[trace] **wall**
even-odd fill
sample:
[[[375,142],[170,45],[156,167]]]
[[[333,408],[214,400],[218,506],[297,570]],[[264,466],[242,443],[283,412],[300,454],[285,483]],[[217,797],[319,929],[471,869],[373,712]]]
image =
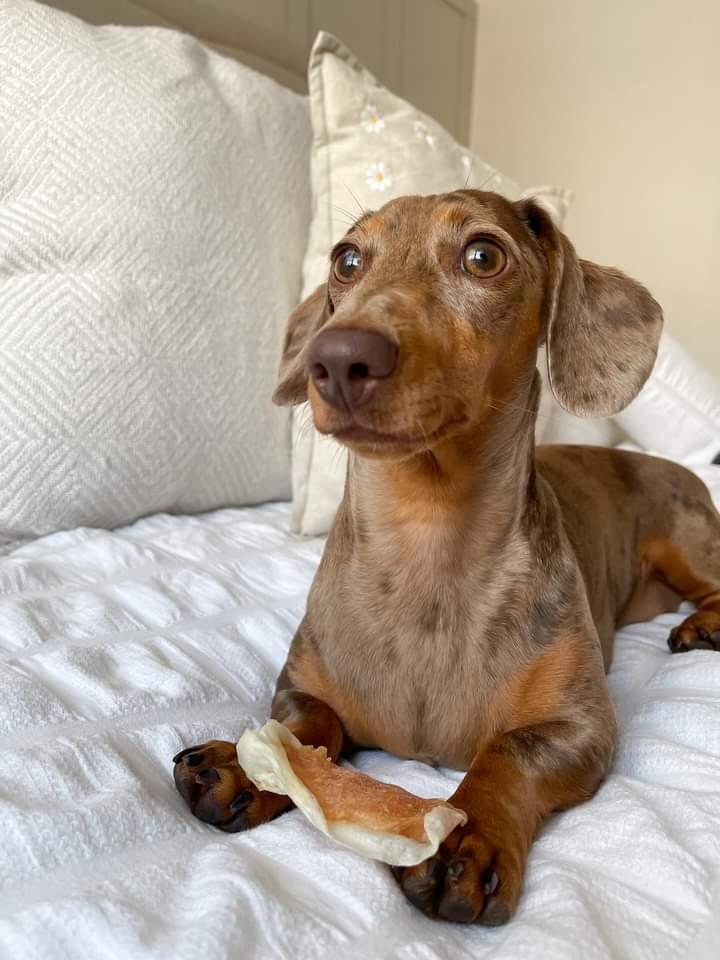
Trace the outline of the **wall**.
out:
[[[583,257],[618,266],[645,283],[664,307],[668,329],[710,370],[720,376],[720,2],[711,0],[571,0],[478,0],[478,29],[473,106],[472,144],[488,160],[526,185],[550,182],[570,186],[577,195],[567,230]]]
[[[469,135],[471,79],[474,50],[476,6],[474,0],[284,0],[44,0],[49,5],[63,9],[92,23],[174,26],[196,36],[219,51],[272,76],[295,90],[306,90],[307,57],[316,34],[321,28],[336,34],[385,85],[437,119],[465,143]]]

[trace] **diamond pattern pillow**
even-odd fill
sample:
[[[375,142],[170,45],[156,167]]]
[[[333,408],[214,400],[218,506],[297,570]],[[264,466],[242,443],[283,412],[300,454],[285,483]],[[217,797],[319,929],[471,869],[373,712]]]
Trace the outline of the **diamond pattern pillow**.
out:
[[[93,27],[27,0],[0,0],[0,65],[0,547],[6,549],[26,538],[77,525],[111,527],[155,511],[198,511],[288,496],[291,488],[286,416],[269,402],[285,319],[298,299],[310,211],[308,162],[311,131],[306,100],[173,30]]]
[[[559,223],[564,219],[570,193],[549,186],[525,191],[471,151],[461,146],[441,125],[380,85],[339,40],[327,33],[319,33],[312,51],[309,66],[310,103],[313,129],[312,162],[313,218],[303,271],[305,296],[327,277],[329,251],[363,209],[374,209],[400,195],[441,193],[466,186],[492,190],[513,199],[533,195],[548,208]],[[327,532],[341,498],[345,479],[345,452],[335,441],[318,435],[310,426],[307,405],[293,412],[293,506],[290,525],[295,533],[318,534]]]

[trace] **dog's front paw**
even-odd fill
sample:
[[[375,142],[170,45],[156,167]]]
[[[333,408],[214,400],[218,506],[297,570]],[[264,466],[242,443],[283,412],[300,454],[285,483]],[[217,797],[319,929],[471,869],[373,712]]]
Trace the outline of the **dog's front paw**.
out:
[[[506,923],[515,911],[521,893],[525,854],[520,850],[514,850],[512,841],[495,843],[485,836],[479,826],[472,821],[455,830],[442,845],[435,856],[414,867],[393,868],[393,872],[407,898],[416,906],[429,916],[463,923],[477,922],[489,926],[496,926]]]
[[[720,613],[713,611],[698,611],[690,616],[671,632],[668,639],[668,644],[672,653],[688,652],[694,650],[709,650],[720,651]]]
[[[174,778],[177,789],[194,815],[199,819],[227,832],[242,831],[268,821],[291,806],[289,798],[257,789],[248,779],[238,762],[235,743],[214,740],[201,745],[185,749],[174,757]]]

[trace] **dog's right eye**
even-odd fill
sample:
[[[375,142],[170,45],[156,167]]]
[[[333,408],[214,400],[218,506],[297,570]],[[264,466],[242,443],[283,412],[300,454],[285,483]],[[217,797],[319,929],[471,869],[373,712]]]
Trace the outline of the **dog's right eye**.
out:
[[[486,279],[498,275],[505,267],[507,260],[506,254],[498,244],[488,239],[478,239],[468,244],[465,248],[462,255],[462,266],[465,272],[479,278]]]
[[[362,268],[362,257],[360,251],[355,247],[346,247],[338,252],[334,260],[333,271],[336,279],[343,283],[349,283],[358,278]]]

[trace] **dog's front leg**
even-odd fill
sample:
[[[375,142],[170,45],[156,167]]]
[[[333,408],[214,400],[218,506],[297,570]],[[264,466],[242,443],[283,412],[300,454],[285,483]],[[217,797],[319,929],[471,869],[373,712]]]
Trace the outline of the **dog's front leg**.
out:
[[[268,821],[293,806],[288,797],[257,789],[250,781],[238,763],[235,743],[214,740],[184,750],[175,757],[174,779],[179,792],[195,816],[227,832],[242,831]],[[333,710],[320,700],[295,689],[281,689],[276,692],[272,707],[272,717],[287,726],[304,745],[325,746],[332,759],[337,759],[342,748],[344,737],[342,725]]]
[[[393,869],[407,898],[428,915],[449,920],[497,925],[505,923],[517,908],[530,844],[542,820],[554,810],[570,807],[591,797],[605,774],[612,751],[612,731],[593,738],[571,722],[554,722],[510,732],[498,738],[489,748],[478,754],[450,802],[470,816],[466,825],[455,830],[432,858],[415,867]]]

